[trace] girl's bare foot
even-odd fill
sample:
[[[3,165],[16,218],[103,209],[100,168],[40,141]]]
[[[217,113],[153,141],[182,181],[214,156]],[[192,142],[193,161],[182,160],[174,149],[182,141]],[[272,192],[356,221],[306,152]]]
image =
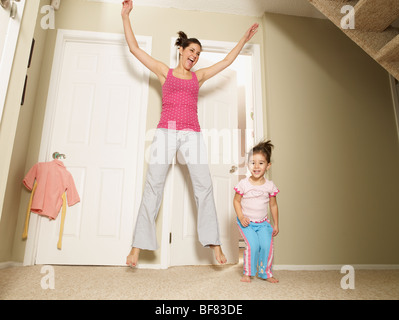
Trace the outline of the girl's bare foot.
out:
[[[240,281],[242,282],[246,282],[250,283],[251,281],[250,276],[246,275],[243,275]]]
[[[126,260],[126,264],[131,267],[135,267],[137,266],[140,250],[141,249],[133,247],[128,255]]]
[[[210,246],[214,251],[215,257],[218,263],[223,264],[224,264],[228,261],[223,253],[220,245],[212,245]]]
[[[265,279],[265,280],[271,283],[278,283],[279,281],[279,280],[273,277],[272,277]]]

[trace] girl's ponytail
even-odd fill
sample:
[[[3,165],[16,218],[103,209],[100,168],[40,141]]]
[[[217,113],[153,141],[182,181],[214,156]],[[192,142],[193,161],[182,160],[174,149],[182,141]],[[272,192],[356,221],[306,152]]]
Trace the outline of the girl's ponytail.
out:
[[[271,142],[271,140],[264,140],[260,142],[257,145],[252,148],[249,154],[249,156],[250,156],[257,153],[262,153],[265,157],[268,163],[270,163],[271,158],[272,150],[274,147],[274,146]]]

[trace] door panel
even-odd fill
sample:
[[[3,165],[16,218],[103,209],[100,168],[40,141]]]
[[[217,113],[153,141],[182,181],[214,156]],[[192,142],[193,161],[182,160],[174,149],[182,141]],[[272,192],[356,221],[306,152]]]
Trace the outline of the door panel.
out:
[[[146,93],[148,92],[148,73],[144,68],[129,52],[127,47],[123,42],[113,43],[97,41],[90,42],[76,41],[66,41],[63,50],[55,104],[49,150],[66,154],[65,165],[72,174],[81,199],[80,203],[67,208],[62,250],[56,248],[60,223],[60,216],[55,222],[41,217],[36,264],[124,265],[127,252],[130,248],[137,208],[135,194],[140,194],[142,189],[136,190],[137,181],[142,179],[142,171],[137,169],[142,167],[144,157],[143,152],[138,152],[140,147],[140,131],[140,110],[147,107]]]

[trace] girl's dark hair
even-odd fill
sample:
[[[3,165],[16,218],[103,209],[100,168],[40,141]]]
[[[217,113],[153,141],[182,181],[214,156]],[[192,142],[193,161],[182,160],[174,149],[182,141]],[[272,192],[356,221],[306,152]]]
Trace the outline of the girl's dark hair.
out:
[[[268,163],[270,163],[271,156],[273,147],[275,146],[271,143],[271,140],[264,140],[260,142],[255,146],[253,147],[249,153],[248,159],[249,161],[249,157],[253,155],[254,154],[260,153],[264,155]]]
[[[181,47],[184,49],[190,45],[192,43],[198,44],[201,48],[202,50],[202,46],[199,40],[195,38],[188,38],[186,34],[182,31],[179,31],[178,33],[179,37],[176,41],[174,46]]]

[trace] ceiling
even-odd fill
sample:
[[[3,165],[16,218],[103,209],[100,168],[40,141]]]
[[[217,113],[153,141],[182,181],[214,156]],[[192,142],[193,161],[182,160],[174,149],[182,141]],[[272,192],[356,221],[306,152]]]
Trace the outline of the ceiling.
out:
[[[180,9],[233,14],[252,16],[260,17],[266,12],[317,18],[324,18],[324,16],[318,11],[306,0],[133,0],[134,5],[141,6],[148,6]],[[91,1],[121,3],[123,0],[88,0]]]

